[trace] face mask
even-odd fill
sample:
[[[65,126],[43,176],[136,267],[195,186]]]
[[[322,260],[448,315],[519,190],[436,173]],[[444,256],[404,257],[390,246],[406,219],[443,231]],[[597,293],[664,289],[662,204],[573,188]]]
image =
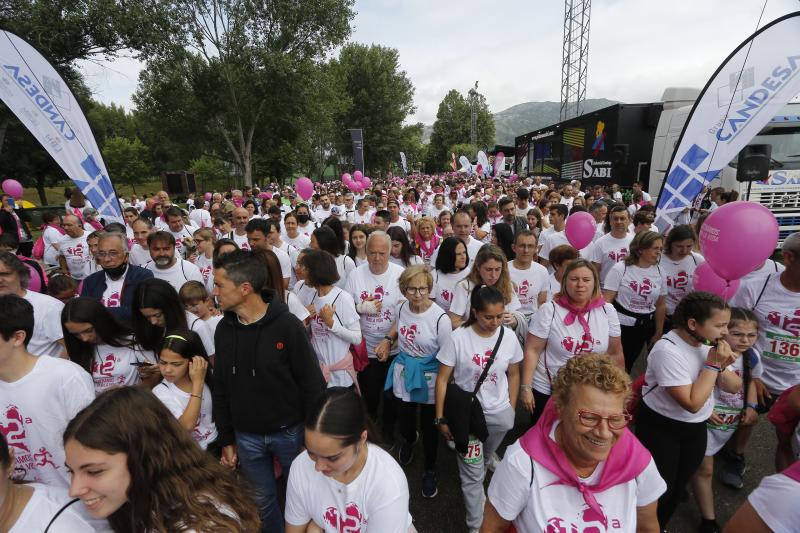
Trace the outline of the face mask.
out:
[[[123,263],[117,267],[107,268],[103,268],[104,272],[110,277],[115,280],[122,276],[125,272],[127,268],[127,263]]]
[[[300,215],[297,215],[298,222],[302,225],[306,224],[309,220],[309,215],[302,214],[298,214]]]

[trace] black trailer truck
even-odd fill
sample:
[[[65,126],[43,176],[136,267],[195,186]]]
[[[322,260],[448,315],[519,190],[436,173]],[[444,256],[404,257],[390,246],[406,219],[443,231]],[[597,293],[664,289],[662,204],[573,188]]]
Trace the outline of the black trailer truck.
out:
[[[585,185],[599,184],[605,186],[615,183],[628,188],[634,181],[639,180],[646,184],[649,178],[654,138],[663,107],[662,103],[642,104],[617,104],[516,137],[515,142],[515,172],[521,176],[540,176],[562,182],[578,179]]]

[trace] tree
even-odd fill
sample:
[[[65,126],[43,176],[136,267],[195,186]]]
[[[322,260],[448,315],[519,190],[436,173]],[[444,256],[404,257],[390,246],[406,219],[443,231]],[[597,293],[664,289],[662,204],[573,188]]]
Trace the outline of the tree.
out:
[[[185,91],[184,95],[174,95],[174,101],[186,106],[174,112],[192,116],[195,129],[211,134],[222,141],[225,151],[241,170],[246,185],[252,185],[255,147],[260,146],[265,137],[276,137],[271,146],[284,157],[275,164],[281,164],[290,150],[285,133],[290,140],[297,131],[291,127],[291,92],[280,83],[285,79],[293,80],[296,73],[306,67],[306,62],[319,60],[332,48],[341,44],[349,34],[353,0],[320,0],[298,4],[297,0],[185,0],[172,3],[170,19],[179,21],[179,27],[167,37],[168,46],[142,49],[148,60],[147,82],[139,89],[137,103],[149,110],[162,106],[161,100],[151,94],[168,91],[157,72],[164,71]],[[287,127],[275,130],[276,123]]]
[[[400,70],[398,50],[377,45],[349,44],[342,48],[339,58],[333,62],[344,80],[345,90],[352,103],[348,112],[343,115],[342,144],[347,154],[352,152],[346,130],[350,128],[362,128],[364,137],[365,168],[372,172],[387,168],[398,159],[404,140],[403,122],[415,109],[413,105],[414,87],[404,71]]]
[[[142,182],[147,175],[148,167],[146,160],[148,151],[138,138],[131,139],[115,136],[107,139],[103,150],[103,156],[112,182],[130,184],[135,194],[135,185]]]
[[[431,172],[441,170],[447,167],[451,159],[449,148],[457,144],[468,144],[470,140],[471,118],[471,99],[473,99],[476,108],[477,142],[479,149],[487,149],[494,145],[495,129],[493,118],[483,95],[479,93],[475,89],[471,89],[466,98],[454,88],[446,94],[439,106],[428,149],[427,170]],[[455,155],[466,155],[470,158],[474,158],[476,154],[457,154]]]

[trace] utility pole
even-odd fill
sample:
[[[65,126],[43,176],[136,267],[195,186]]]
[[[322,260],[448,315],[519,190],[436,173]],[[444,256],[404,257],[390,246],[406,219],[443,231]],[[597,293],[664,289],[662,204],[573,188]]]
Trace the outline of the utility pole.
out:
[[[478,81],[476,81],[473,89],[471,89],[469,93],[471,117],[470,140],[470,144],[477,147],[477,97]]]

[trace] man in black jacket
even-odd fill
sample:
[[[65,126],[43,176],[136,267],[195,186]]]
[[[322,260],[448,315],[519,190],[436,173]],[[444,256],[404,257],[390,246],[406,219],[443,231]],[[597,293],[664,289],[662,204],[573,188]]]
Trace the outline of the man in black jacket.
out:
[[[277,497],[272,459],[277,458],[286,476],[294,458],[300,453],[303,442],[303,421],[308,410],[326,387],[318,362],[303,325],[280,299],[273,299],[274,292],[264,289],[268,275],[263,263],[253,252],[240,250],[222,256],[214,261],[214,293],[226,315],[216,328],[215,343],[217,347],[214,374],[213,409],[219,435],[218,442],[222,447],[222,464],[233,468],[239,460],[241,470],[255,490],[254,498],[259,507],[264,532],[283,533],[284,523]]]

